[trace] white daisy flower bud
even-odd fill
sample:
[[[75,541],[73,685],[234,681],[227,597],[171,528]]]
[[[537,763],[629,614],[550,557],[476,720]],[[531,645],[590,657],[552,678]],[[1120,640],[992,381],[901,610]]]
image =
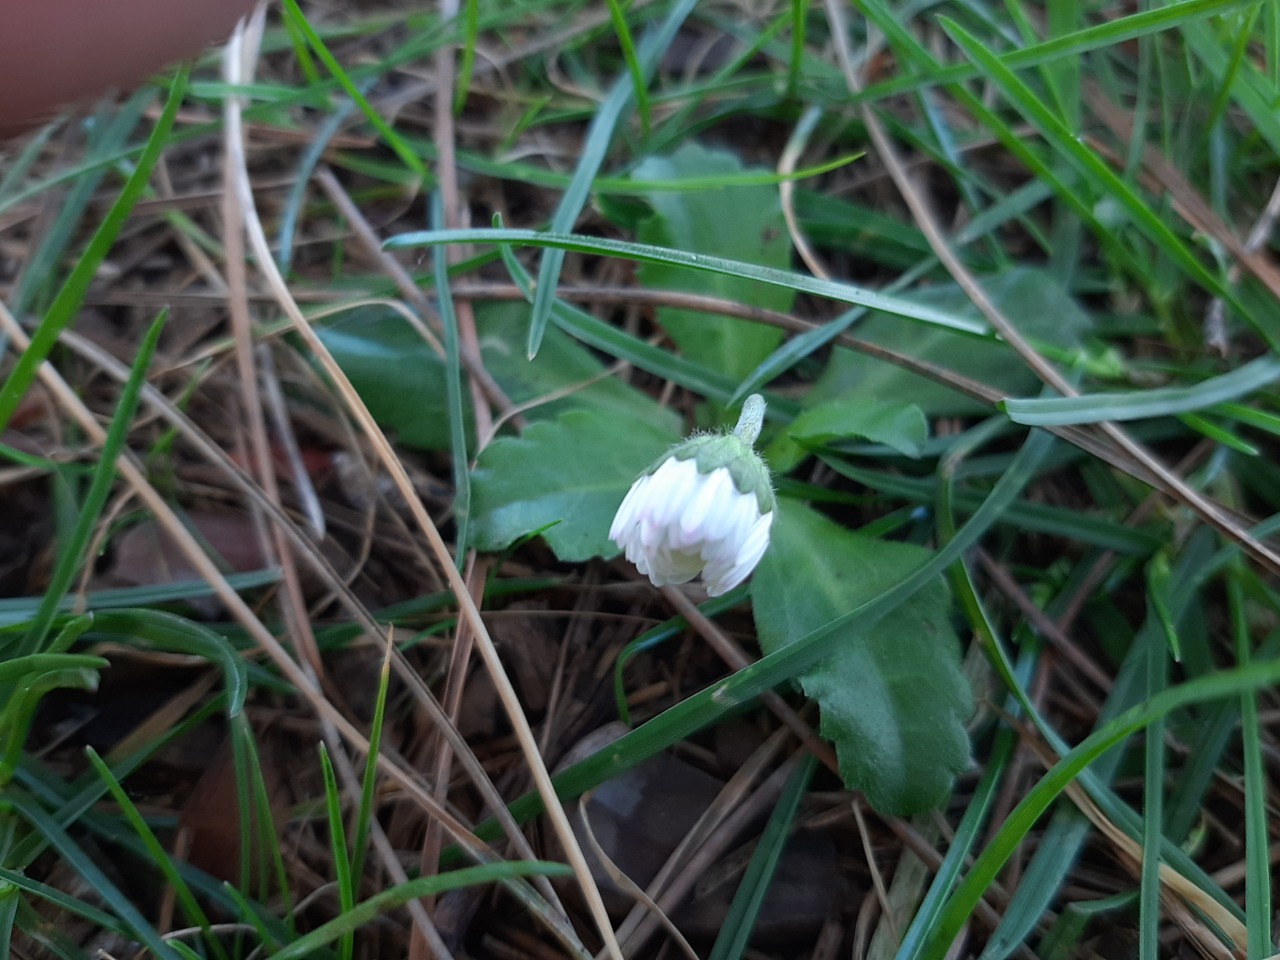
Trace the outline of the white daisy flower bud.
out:
[[[752,447],[763,422],[765,403],[760,395],[753,395],[745,402],[739,424],[732,434],[694,436],[672,448],[638,478],[619,507],[608,536],[656,587],[687,582],[701,573],[709,596],[719,596],[743,582],[756,566],[766,550],[776,502],[765,463]]]

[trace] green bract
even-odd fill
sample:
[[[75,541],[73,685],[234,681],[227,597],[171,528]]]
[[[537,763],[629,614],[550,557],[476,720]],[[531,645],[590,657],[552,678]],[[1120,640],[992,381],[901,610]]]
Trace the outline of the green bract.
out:
[[[695,459],[699,473],[706,475],[722,467],[729,472],[735,487],[741,493],[755,495],[762,515],[774,510],[775,500],[768,468],[763,459],[749,444],[733,434],[707,434],[691,437],[677,445],[651,464],[642,475],[651,475],[665,461],[672,458],[679,460]]]

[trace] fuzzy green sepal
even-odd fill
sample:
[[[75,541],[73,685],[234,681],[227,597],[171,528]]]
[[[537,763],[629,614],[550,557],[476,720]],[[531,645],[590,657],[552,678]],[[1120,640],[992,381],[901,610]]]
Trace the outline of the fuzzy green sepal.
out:
[[[722,467],[728,470],[735,487],[741,493],[755,495],[762,515],[774,510],[775,498],[767,465],[748,443],[731,434],[709,434],[692,437],[682,442],[654,461],[642,475],[653,474],[662,463],[671,458],[682,460],[695,459],[699,473],[707,475]]]

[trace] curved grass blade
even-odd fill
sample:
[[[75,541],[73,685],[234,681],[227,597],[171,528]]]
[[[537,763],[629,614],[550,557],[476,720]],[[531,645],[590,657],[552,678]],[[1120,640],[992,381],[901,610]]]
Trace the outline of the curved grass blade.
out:
[[[288,276],[291,270],[294,244],[298,220],[314,170],[334,137],[357,106],[352,100],[345,100],[312,134],[306,148],[299,157],[293,183],[290,188],[281,212],[280,219],[277,260],[281,273]]]
[[[49,903],[73,916],[79,917],[103,931],[109,931],[124,935],[128,934],[127,927],[115,917],[53,887],[27,876],[22,872],[0,867],[0,880],[16,889],[23,890]]]
[[[228,701],[228,717],[238,716],[243,707],[247,686],[247,668],[243,660],[226,639],[203,625],[165,612],[145,609],[128,609],[98,613],[93,616],[92,629],[96,632],[120,635],[127,644],[139,644],[166,651],[199,656],[221,667]]]
[[[552,219],[551,230],[562,233],[572,230],[587,200],[595,175],[602,165],[618,121],[633,96],[634,81],[619,79],[604,102],[598,107],[591,121],[578,164]],[[553,247],[544,254],[539,268],[528,341],[528,357],[531,361],[536,355],[552,311],[565,251]],[[643,39],[637,58],[642,74],[639,86],[645,85],[662,53],[667,49],[683,22],[696,6],[696,0],[680,0],[657,30]]]
[[[91,772],[82,776],[76,785],[68,785],[30,762],[19,768],[18,777],[24,787],[49,806],[54,806],[53,819],[65,827],[74,824],[141,859],[148,855],[136,835],[115,818],[105,816],[91,809],[106,791],[99,778]],[[222,696],[210,699],[181,724],[155,738],[146,750],[140,751],[113,766],[113,773],[118,778],[137,768],[157,750],[179,738],[209,719],[218,709]],[[174,865],[191,887],[221,909],[237,915],[245,900],[231,895],[228,886],[186,863],[178,860]],[[49,846],[49,838],[33,831],[16,849],[11,862],[27,864]],[[260,905],[255,908],[256,923],[271,931],[271,936],[280,943],[292,939],[292,935],[269,909]],[[128,936],[127,927],[121,930]]]
[[[369,843],[377,783],[377,766],[389,690],[393,632],[388,629],[386,647],[379,676],[379,682],[369,736],[369,743],[363,775],[360,806],[356,818],[356,833],[352,849],[352,860],[351,873],[357,885],[363,875],[364,863]]]
[[[142,943],[160,960],[180,960],[179,955],[133,905],[128,897],[118,889],[69,835],[40,805],[35,799],[24,791],[9,789],[6,793],[6,800],[28,823],[48,841],[66,864],[80,876],[129,930],[131,935]]]
[[[135,204],[142,194],[152,171],[165,145],[186,87],[189,68],[183,66],[176,72],[164,107],[134,169],[58,293],[49,309],[32,335],[30,344],[20,357],[0,390],[0,433],[7,426],[20,401],[33,381],[41,363],[46,359],[61,332],[75,317],[94,278]]]
[[[17,316],[42,313],[49,305],[49,299],[54,293],[65,261],[73,260],[75,255],[70,246],[81,237],[86,213],[98,198],[104,179],[112,170],[107,166],[95,166],[74,181],[50,208],[50,222],[32,239],[30,248],[24,255],[24,267],[6,300],[10,312]],[[85,158],[86,164],[114,154],[124,146],[143,119],[147,108],[152,105],[154,91],[144,87],[117,108],[100,105],[85,128],[88,152]],[[130,165],[124,162],[117,167],[127,172]]]
[[[1055,426],[1131,420],[1172,415],[1201,410],[1241,398],[1280,379],[1280,358],[1268,355],[1256,359],[1231,372],[1188,387],[1170,387],[1122,393],[1095,393],[1076,397],[1008,398],[1000,402],[1000,406],[1014,422],[1036,426]]]
[[[1047,186],[1091,231],[1102,248],[1133,277],[1147,283],[1147,264],[1139,260],[1097,216],[1092,205],[1076,183],[1062,177],[1058,166],[1052,166],[1043,160],[1039,151],[1031,148],[1024,135],[1009,125],[977,95],[961,84],[952,82],[949,87],[951,94],[983,125],[992,132],[1005,148],[1031,171],[1037,181]],[[899,21],[895,13],[879,0],[862,0],[862,6],[867,15],[884,33],[899,53],[920,65],[923,74],[930,75],[943,72],[947,69],[938,64],[929,50],[918,41]]]
[[[564,864],[541,861],[520,861],[463,868],[434,876],[420,878],[390,888],[362,902],[352,909],[298,938],[284,948],[269,956],[269,960],[300,960],[325,945],[377,918],[380,914],[401,906],[410,901],[465,887],[536,875],[557,877],[572,876],[571,870]]]
[[[241,887],[248,889],[255,857],[261,857],[259,864],[269,863],[277,885],[278,894],[284,905],[283,913],[291,933],[296,932],[297,917],[292,907],[292,896],[278,836],[273,828],[274,821],[261,759],[251,725],[242,712],[233,717],[229,730],[234,762],[237,810],[241,812],[240,823]],[[260,871],[261,901],[271,901],[268,871],[264,868]]]
[[[787,83],[786,89],[788,97],[795,97],[801,74],[804,56],[808,0],[792,0],[790,9],[791,39],[790,57],[788,62]]]
[[[1154,718],[1144,731],[1144,762],[1142,858],[1139,893],[1139,957],[1145,960],[1157,960],[1160,955],[1159,934],[1161,915],[1160,895],[1161,891],[1160,872],[1164,822],[1166,765],[1164,744],[1165,722],[1163,716]],[[1148,701],[1168,689],[1168,647],[1152,631],[1145,631],[1145,691]]]
[[[1008,69],[1020,69],[1041,65],[1059,59],[1102,49],[1228,13],[1239,8],[1256,5],[1257,0],[1184,0],[1113,19],[1006,53],[1000,59]],[[924,69],[905,77],[897,77],[871,85],[850,99],[852,103],[874,102],[903,93],[941,84],[954,84],[984,76],[973,64],[963,63]]]
[[[751,393],[760,391],[764,386],[803,359],[837,338],[867,314],[865,308],[854,308],[819,326],[793,337],[784,343],[739,384],[724,406],[736,407]],[[890,292],[905,288],[937,264],[931,256],[908,270],[885,289]]]
[[[105,795],[106,789],[96,774],[87,771],[74,784],[68,784],[51,776],[32,760],[24,758],[14,779],[51,807],[53,817],[65,827],[77,822]],[[213,696],[185,719],[152,739],[145,747],[112,764],[112,775],[118,779],[126,777],[162,748],[176,741],[209,719],[221,705],[222,696]],[[46,842],[37,834],[31,834],[13,846],[7,855],[6,862],[14,867],[26,867],[46,849]]]
[[[945,855],[900,944],[894,960],[916,960],[947,898],[960,877],[966,861],[980,838],[979,833],[992,811],[1016,741],[1012,730],[1001,729],[991,752],[984,762],[983,772]]]
[[[721,402],[731,394],[733,380],[704,366],[650,344],[628,334],[614,325],[603,322],[589,313],[557,299],[552,306],[552,319],[559,328],[585,344],[702,395],[707,398]],[[513,281],[531,303],[534,289],[531,277],[515,257],[508,244],[499,247],[503,261]],[[776,409],[774,398],[769,398],[770,409]]]
[[[1112,550],[1128,555],[1147,556],[1160,548],[1163,540],[1147,530],[1135,529],[1107,519],[1042,503],[1019,500],[1011,504],[998,522]],[[915,478],[856,467],[839,457],[825,456],[821,460],[839,474],[877,491],[923,503],[933,502],[937,495],[936,481],[930,478]],[[958,489],[951,495],[955,506],[967,511],[977,507],[982,501],[980,494],[972,490]]]
[[[618,40],[632,83],[632,96],[636,103],[641,122],[643,132],[647,134],[650,126],[650,107],[647,90],[646,70],[636,49],[633,37],[627,23],[623,6],[618,0],[606,0],[613,28]]]
[[[43,653],[23,656],[0,663],[0,682],[10,682],[18,680],[29,674],[49,672],[59,670],[96,670],[109,666],[109,660],[96,656],[83,654]]]
[[[641,262],[666,264],[717,273],[790,289],[839,302],[862,306],[956,331],[981,336],[990,335],[985,323],[877,292],[780,269],[765,267],[708,255],[688,253],[675,249],[582,235],[512,229],[466,229],[443,231],[411,232],[388,239],[383,245],[391,249],[449,243],[487,243],[542,247],[610,256]],[[548,295],[548,310],[555,297]],[[539,280],[536,295],[544,289]]]
[[[463,31],[462,44],[462,59],[457,68],[453,107],[454,114],[460,114],[464,108],[473,76],[476,56],[476,48],[480,27],[479,0],[466,0],[462,12]]]
[[[636,656],[683,634],[690,625],[685,617],[677,616],[643,633],[625,645],[619,653],[615,662],[614,675],[615,704],[621,721],[626,725],[631,726],[631,715],[626,699],[624,671],[627,664]],[[713,617],[737,606],[749,598],[749,587],[742,585],[721,596],[713,598],[698,606],[699,611],[708,617]]]
[[[21,900],[18,887],[0,881],[0,956],[7,957],[11,956],[11,948],[13,928]]]

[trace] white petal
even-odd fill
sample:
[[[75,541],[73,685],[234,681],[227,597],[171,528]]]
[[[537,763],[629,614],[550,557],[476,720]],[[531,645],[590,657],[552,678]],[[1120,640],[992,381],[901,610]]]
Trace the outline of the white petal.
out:
[[[716,578],[714,584],[708,576],[708,594],[713,597],[727,592],[741,583],[754,569],[762,558],[769,544],[769,534],[773,516],[772,511],[760,518],[751,531],[747,539],[741,546],[735,563],[723,576]]]
[[[645,476],[635,480],[618,509],[610,529],[609,538],[621,546],[623,538],[629,535],[630,528],[634,526],[637,507],[641,501],[648,486],[650,478]]]
[[[702,559],[695,553],[689,553],[682,551],[662,550],[652,555],[652,570],[649,574],[652,583],[657,587],[688,582],[698,575],[702,569]]]
[[[699,477],[696,466],[690,459],[682,461],[671,458],[662,464],[653,476],[653,482],[646,498],[649,515],[654,522],[664,528],[673,523],[683,510],[687,501],[697,488]]]
[[[707,475],[699,475],[699,486],[696,492],[686,505],[680,517],[680,527],[687,541],[708,539],[707,528],[719,510],[721,498],[727,494],[732,486],[731,478],[726,470],[718,469]]]

